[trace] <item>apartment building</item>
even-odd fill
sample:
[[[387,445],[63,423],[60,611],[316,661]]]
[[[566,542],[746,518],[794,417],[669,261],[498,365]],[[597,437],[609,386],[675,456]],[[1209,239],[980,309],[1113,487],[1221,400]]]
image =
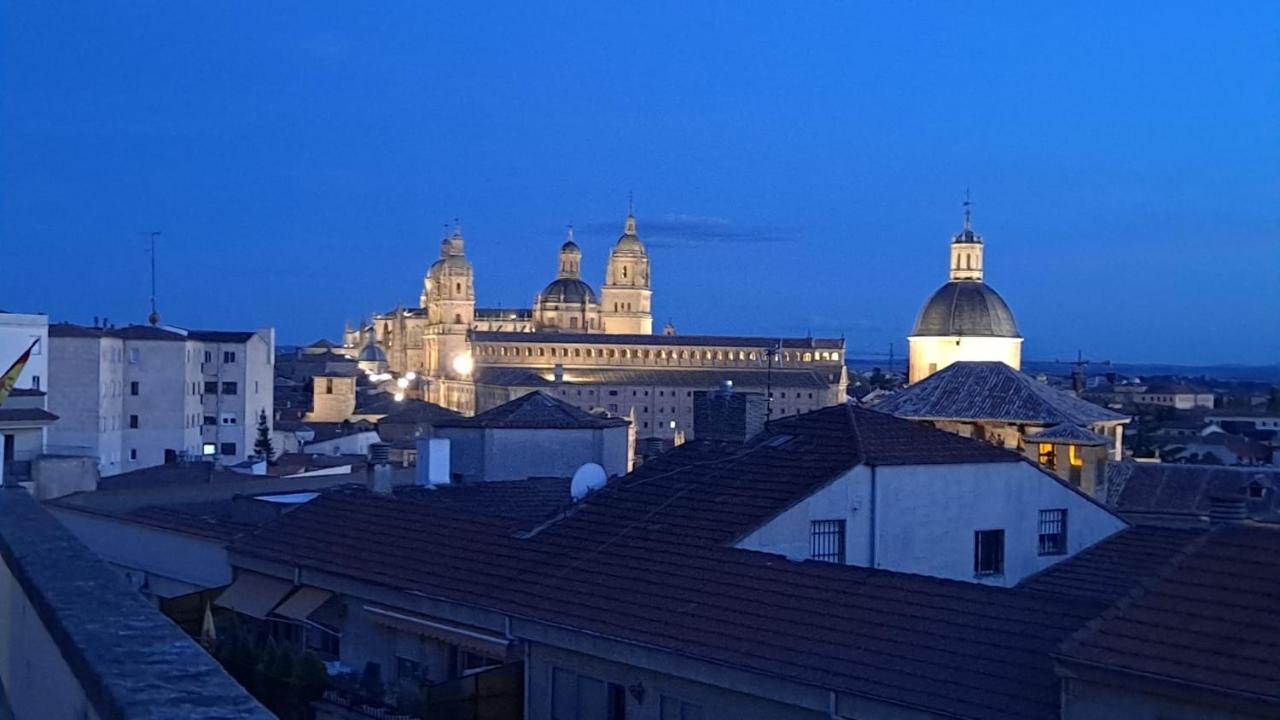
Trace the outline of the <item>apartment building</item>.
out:
[[[269,423],[273,412],[271,379],[274,350],[274,331],[234,332],[186,330],[167,326],[87,327],[61,322],[50,327],[49,371],[54,384],[63,384],[49,395],[49,408],[61,419],[50,431],[50,443],[97,456],[102,477],[174,461],[180,456],[211,456],[224,465],[240,462],[252,454],[258,414],[265,412]]]

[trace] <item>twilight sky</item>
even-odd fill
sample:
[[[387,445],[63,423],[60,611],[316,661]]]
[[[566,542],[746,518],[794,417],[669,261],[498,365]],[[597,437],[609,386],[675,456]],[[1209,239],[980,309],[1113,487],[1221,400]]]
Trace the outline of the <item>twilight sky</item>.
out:
[[[53,320],[143,322],[149,308],[145,231],[161,230],[159,303],[166,322],[191,327],[277,327],[282,344],[338,336],[343,320],[417,301],[422,274],[437,254],[442,225],[460,215],[482,306],[527,304],[553,275],[566,224],[575,224],[588,281],[598,287],[633,190],[641,236],[651,249],[657,323],[671,319],[681,332],[846,335],[851,354],[902,351],[920,303],[945,279],[947,241],[960,226],[964,189],[972,187],[975,226],[987,239],[987,279],[1014,307],[1031,360],[1071,357],[1078,348],[1099,361],[1280,362],[1280,13],[1275,3],[1116,3],[637,3],[629,6],[399,2],[164,2],[3,4],[0,14],[0,308],[51,313]]]

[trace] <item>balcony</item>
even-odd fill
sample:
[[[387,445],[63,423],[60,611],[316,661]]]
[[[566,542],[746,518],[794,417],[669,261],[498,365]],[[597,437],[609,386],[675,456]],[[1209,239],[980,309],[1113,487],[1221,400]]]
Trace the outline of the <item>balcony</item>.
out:
[[[178,717],[200,720],[243,718],[266,720],[273,717],[226,674],[211,657],[66,530],[22,488],[0,486],[0,718],[70,720],[91,717],[139,720],[143,718]]]

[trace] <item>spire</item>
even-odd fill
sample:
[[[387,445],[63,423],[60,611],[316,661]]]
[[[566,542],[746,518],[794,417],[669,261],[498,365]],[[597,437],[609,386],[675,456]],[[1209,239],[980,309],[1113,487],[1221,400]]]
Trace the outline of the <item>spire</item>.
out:
[[[450,250],[451,254],[460,255],[464,254],[464,246],[460,218],[454,217],[454,227],[452,235],[449,240]]]
[[[964,231],[972,231],[971,222],[971,208],[972,204],[969,187],[966,187],[965,195],[965,199],[963,203],[964,211]]]
[[[636,235],[636,224],[634,214],[634,194],[629,191],[628,212],[624,228],[624,235]]]
[[[574,240],[574,228],[572,224],[567,226],[566,242],[564,243],[567,245],[572,244],[576,244]]]

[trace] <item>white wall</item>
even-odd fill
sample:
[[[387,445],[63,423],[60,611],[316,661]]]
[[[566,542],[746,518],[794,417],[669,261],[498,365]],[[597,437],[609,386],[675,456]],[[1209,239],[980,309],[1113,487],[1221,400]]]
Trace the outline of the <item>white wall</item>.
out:
[[[923,465],[870,468],[860,465],[746,536],[737,547],[781,554],[798,561],[810,556],[810,521],[846,519],[846,560],[851,564],[1010,587],[1028,575],[1065,558],[1125,527],[1119,518],[1027,462],[950,465]],[[1005,532],[1005,572],[999,576],[975,576],[973,569],[974,531],[1002,528]],[[1038,553],[1039,510],[1067,508],[1067,554],[1041,557]]]
[[[1022,338],[970,337],[950,336],[946,337],[916,336],[908,338],[909,348],[909,382],[916,383],[956,362],[967,361],[1000,361],[1015,369],[1020,369]],[[930,365],[937,365],[931,371]]]
[[[369,446],[382,441],[376,431],[369,430],[327,440],[305,444],[303,451],[308,454],[325,455],[333,455],[354,454],[367,455]]]
[[[15,388],[32,389],[38,381],[39,389],[48,390],[48,316],[38,314],[0,313],[0,374],[3,374],[34,341],[38,341],[23,371],[19,376]]]
[[[524,479],[531,477],[569,477],[585,463],[592,462],[602,465],[610,476],[626,474],[628,458],[628,427],[624,425],[612,428],[592,429],[520,429],[436,428],[436,436],[451,440],[450,471],[472,481],[500,481]]]

